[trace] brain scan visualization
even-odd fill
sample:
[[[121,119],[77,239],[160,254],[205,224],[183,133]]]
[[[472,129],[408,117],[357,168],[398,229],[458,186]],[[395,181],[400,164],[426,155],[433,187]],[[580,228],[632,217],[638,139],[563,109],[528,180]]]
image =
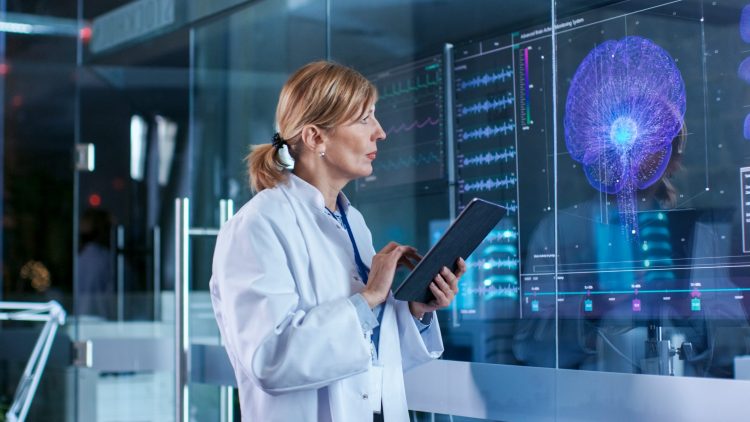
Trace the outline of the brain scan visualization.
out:
[[[649,39],[629,35],[619,40],[609,40],[595,47],[582,61],[572,79],[566,102],[564,122],[566,146],[573,159],[581,163],[586,177],[591,185],[601,192],[617,196],[621,226],[626,232],[638,235],[635,195],[637,190],[646,188],[659,180],[663,174],[672,153],[672,142],[682,129],[686,105],[685,85],[680,72],[669,53]]]

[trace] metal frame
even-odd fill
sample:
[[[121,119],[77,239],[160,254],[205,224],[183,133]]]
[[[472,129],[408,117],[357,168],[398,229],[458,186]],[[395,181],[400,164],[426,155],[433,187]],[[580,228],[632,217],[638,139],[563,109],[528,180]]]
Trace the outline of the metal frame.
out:
[[[175,422],[189,421],[189,392],[188,385],[190,381],[191,369],[191,363],[189,332],[189,295],[191,288],[191,282],[189,270],[190,250],[190,236],[217,236],[220,228],[190,227],[190,203],[188,198],[176,198],[175,203],[175,405],[176,413]],[[233,419],[232,387],[223,386],[221,392],[221,401],[220,408],[222,421]],[[221,199],[219,205],[220,213],[219,226],[226,222],[234,213],[234,203],[232,199]]]
[[[45,323],[30,356],[17,388],[13,401],[6,415],[8,422],[23,422],[26,417],[48,359],[50,350],[59,326],[64,324],[66,319],[66,313],[59,303],[51,301],[46,303],[6,302],[0,302],[0,320],[9,321],[28,321]]]

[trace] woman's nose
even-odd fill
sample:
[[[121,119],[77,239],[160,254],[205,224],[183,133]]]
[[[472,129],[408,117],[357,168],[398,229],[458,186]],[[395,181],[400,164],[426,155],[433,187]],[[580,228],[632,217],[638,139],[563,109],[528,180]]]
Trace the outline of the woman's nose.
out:
[[[375,140],[377,141],[381,141],[386,139],[386,134],[379,122],[378,121],[376,132],[376,136]]]

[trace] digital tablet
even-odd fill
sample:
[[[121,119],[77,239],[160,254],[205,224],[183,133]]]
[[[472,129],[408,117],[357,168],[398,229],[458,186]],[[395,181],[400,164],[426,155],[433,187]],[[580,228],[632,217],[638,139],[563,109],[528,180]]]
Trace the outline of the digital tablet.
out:
[[[456,270],[456,262],[459,257],[466,259],[479,245],[506,213],[506,209],[499,205],[475,197],[460,214],[434,246],[426,254],[397,289],[394,294],[396,299],[415,302],[428,303],[435,298],[428,287],[443,266]]]

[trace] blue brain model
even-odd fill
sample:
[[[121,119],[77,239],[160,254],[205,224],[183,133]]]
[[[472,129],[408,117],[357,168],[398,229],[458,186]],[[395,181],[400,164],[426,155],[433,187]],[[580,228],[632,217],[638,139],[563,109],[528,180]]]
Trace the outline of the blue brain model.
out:
[[[663,174],[670,157],[672,141],[681,131],[686,107],[685,86],[680,72],[671,56],[663,49],[650,40],[630,35],[618,41],[609,40],[594,48],[580,64],[572,80],[566,103],[564,123],[566,146],[573,159],[581,163],[590,185],[602,192],[617,195],[621,222],[628,232],[637,232],[635,193],[637,189],[643,189],[655,183]]]

